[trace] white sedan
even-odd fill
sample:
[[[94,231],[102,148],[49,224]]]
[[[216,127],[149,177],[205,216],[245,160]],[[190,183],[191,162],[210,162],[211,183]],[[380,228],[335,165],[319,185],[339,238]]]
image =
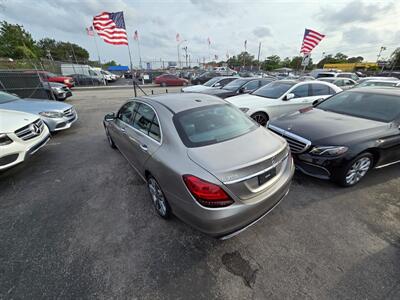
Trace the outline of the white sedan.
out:
[[[285,114],[293,112],[312,105],[316,100],[320,100],[342,91],[342,89],[333,84],[326,82],[314,80],[310,81],[279,80],[262,87],[250,94],[240,95],[225,99],[239,108],[246,113],[264,127],[269,120]]]
[[[0,170],[3,170],[22,162],[46,144],[50,138],[49,130],[39,116],[32,114],[16,111],[0,109]]]

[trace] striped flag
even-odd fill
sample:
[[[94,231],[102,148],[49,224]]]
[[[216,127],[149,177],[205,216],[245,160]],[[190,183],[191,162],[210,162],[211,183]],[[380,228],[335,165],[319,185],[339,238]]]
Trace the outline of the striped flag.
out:
[[[93,18],[93,26],[99,36],[107,43],[115,45],[128,45],[128,41],[124,19],[123,12],[119,12],[112,13],[104,12],[98,15]]]
[[[176,35],[176,42],[179,42],[180,40],[180,35],[178,32]]]
[[[133,38],[135,39],[133,40],[138,40],[139,39],[138,32],[139,31],[135,30]]]
[[[310,29],[305,29],[305,31],[301,48],[300,53],[302,53],[306,54],[311,52],[319,43],[319,42],[326,36],[322,34]]]
[[[211,40],[209,36],[207,40],[207,41],[210,46],[211,44]]]
[[[87,35],[92,36],[94,36],[94,31],[93,26],[90,26],[86,28]]]

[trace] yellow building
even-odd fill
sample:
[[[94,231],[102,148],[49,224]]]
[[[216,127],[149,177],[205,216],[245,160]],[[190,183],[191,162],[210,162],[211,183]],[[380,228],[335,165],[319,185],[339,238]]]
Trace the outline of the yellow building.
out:
[[[376,63],[370,62],[367,62],[363,63],[338,63],[324,64],[324,69],[332,69],[350,72],[362,70],[374,69],[378,68],[378,64]]]

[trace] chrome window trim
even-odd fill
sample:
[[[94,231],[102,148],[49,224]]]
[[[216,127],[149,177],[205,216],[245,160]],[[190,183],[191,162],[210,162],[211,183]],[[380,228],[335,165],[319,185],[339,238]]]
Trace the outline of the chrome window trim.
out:
[[[159,145],[162,145],[163,140],[163,136],[160,119],[157,112],[154,107],[147,103],[139,100],[134,99],[129,101],[124,104],[123,105],[123,106],[128,103],[131,102],[135,102],[140,103],[146,105],[151,108],[154,112],[156,117],[157,117],[160,129],[160,141],[158,141],[150,136],[135,128],[131,125],[123,121],[117,117],[119,121],[123,123],[130,128],[137,132],[153,141]]]

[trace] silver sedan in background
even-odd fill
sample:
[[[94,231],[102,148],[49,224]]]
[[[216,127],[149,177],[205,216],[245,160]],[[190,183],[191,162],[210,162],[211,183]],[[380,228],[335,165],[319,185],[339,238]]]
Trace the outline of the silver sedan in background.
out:
[[[37,99],[22,99],[15,95],[0,91],[0,109],[14,110],[39,115],[47,126],[50,132],[54,132],[70,128],[73,123],[79,118],[73,106],[69,104],[56,101]]]
[[[108,140],[111,146],[117,148],[146,182],[155,208],[160,216],[168,218],[172,213],[199,230],[214,237],[225,238],[231,237],[259,220],[278,204],[288,192],[294,171],[293,161],[286,141],[253,121],[235,107],[216,97],[197,93],[169,94],[138,98],[127,102],[117,112],[106,115],[103,122]]]

